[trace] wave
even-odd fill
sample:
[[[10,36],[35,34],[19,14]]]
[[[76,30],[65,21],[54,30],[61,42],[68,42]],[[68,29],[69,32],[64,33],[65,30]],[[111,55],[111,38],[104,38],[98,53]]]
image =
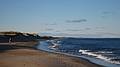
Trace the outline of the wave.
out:
[[[59,48],[60,44],[59,45],[60,41],[58,40],[47,40],[47,44],[48,42],[49,44],[48,48],[53,50],[57,50]]]
[[[111,57],[104,54],[111,53],[113,52],[103,51],[93,52],[89,50],[81,50],[80,48],[79,52],[84,55],[92,56],[96,58],[101,59],[114,64],[120,64],[120,58],[119,60],[120,57]]]

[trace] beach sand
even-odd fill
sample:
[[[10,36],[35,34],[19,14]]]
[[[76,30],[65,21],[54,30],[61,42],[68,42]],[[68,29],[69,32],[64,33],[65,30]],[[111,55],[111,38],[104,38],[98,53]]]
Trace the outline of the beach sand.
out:
[[[0,67],[102,67],[102,66],[94,64],[88,61],[81,58],[77,58],[68,56],[61,54],[57,54],[43,51],[30,48],[21,48],[17,49],[12,49],[1,51],[0,52]],[[12,47],[14,47],[13,45]]]

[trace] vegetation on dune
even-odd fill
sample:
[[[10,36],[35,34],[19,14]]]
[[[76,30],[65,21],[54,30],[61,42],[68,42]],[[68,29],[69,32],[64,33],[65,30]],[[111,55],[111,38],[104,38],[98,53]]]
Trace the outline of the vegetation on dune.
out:
[[[0,43],[5,42],[10,42],[8,41],[15,42],[24,42],[33,41],[44,40],[53,39],[57,39],[57,37],[47,36],[40,36],[36,33],[29,33],[17,32],[13,31],[9,31],[7,32],[0,32]]]
[[[8,32],[0,32],[0,42],[9,42],[10,39],[12,42],[22,42],[31,41],[35,41],[41,38],[40,37],[38,34],[34,33],[26,33],[18,32],[10,31]]]

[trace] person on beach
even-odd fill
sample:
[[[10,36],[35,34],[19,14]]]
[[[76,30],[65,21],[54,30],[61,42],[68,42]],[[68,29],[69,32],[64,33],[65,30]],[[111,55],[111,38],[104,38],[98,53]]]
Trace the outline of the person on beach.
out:
[[[12,40],[10,36],[9,40],[9,44],[11,44],[11,40]]]

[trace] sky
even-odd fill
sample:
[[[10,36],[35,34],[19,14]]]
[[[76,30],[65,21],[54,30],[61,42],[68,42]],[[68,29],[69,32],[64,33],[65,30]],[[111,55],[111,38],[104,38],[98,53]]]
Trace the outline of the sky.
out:
[[[0,0],[0,31],[11,31],[30,32],[37,32],[41,35],[60,36],[82,37],[120,37],[120,0]]]

